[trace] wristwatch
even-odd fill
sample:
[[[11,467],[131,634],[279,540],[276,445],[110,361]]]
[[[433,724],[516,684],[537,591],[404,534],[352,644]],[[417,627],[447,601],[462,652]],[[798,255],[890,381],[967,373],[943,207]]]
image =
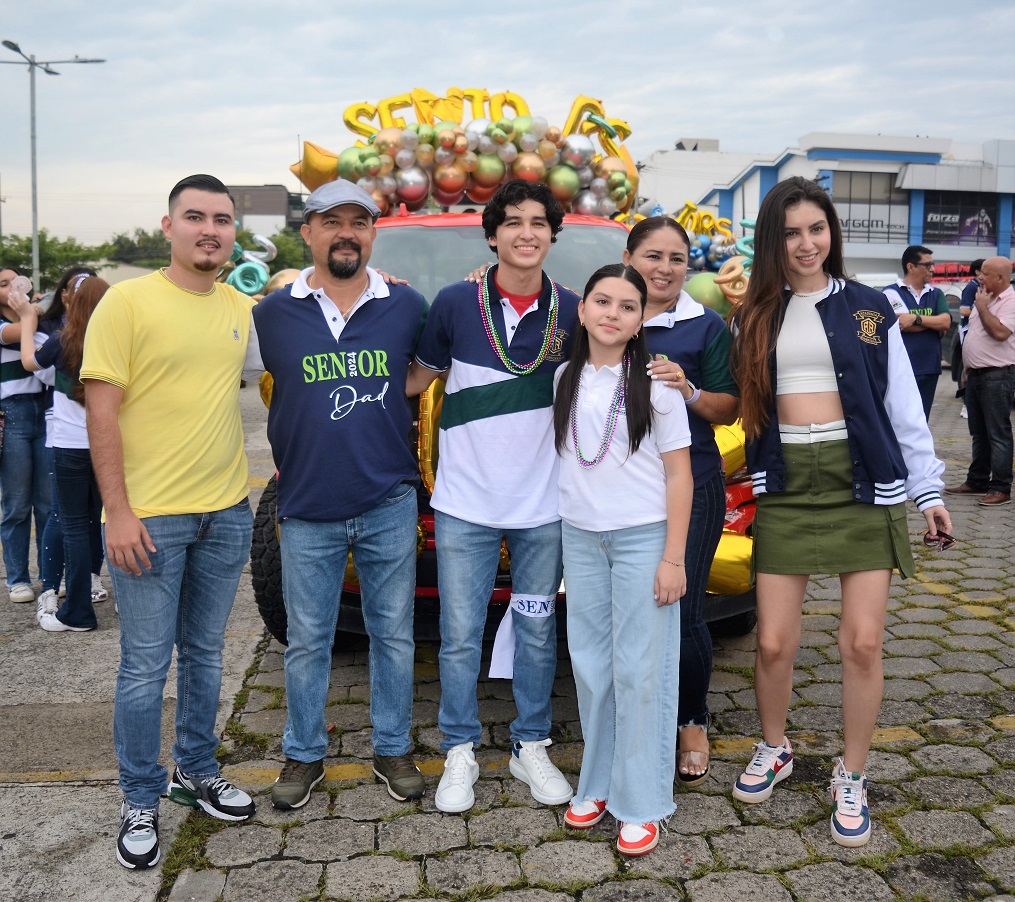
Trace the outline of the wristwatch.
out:
[[[923,325],[922,324],[922,316],[920,315],[915,315],[914,325],[919,326]]]

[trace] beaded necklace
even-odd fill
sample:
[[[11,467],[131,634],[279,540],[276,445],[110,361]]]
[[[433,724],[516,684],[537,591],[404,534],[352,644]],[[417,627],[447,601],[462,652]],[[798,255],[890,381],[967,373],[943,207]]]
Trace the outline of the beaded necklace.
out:
[[[577,424],[577,414],[582,383],[584,379],[584,372],[580,378],[570,410],[569,421],[572,442],[579,465],[586,470],[596,466],[605,458],[614,437],[621,407],[624,403],[625,395],[624,387],[625,377],[630,367],[631,357],[629,352],[625,352],[621,371],[607,415],[605,431],[595,457],[589,460],[582,454],[579,444]]]
[[[551,293],[549,315],[542,345],[535,359],[527,364],[517,364],[509,358],[494,325],[492,314],[488,281],[491,277],[491,270],[480,280],[479,291],[479,304],[484,326],[492,348],[506,369],[514,375],[527,375],[539,367],[545,359],[548,349],[554,338],[557,324],[558,298],[556,283],[551,279]]]

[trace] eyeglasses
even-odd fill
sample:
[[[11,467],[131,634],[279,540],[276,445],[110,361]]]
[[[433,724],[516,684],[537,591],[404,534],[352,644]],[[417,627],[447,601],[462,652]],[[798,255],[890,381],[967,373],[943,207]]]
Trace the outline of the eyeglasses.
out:
[[[930,548],[935,548],[939,551],[944,551],[949,549],[954,546],[957,540],[952,536],[942,531],[932,536],[929,530],[923,537],[924,545]]]
[[[930,270],[934,269],[935,264],[931,261],[932,262],[920,262],[915,265],[920,266]]]

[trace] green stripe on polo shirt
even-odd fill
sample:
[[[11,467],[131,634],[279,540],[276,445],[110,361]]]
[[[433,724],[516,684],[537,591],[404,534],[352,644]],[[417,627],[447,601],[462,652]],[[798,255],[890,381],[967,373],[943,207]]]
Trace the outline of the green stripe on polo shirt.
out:
[[[31,375],[24,368],[20,359],[3,362],[0,366],[0,381],[4,382],[27,378]]]
[[[524,376],[501,382],[468,388],[444,396],[440,425],[442,429],[448,429],[481,419],[552,407],[553,397],[553,373]]]
[[[62,370],[56,370],[55,387],[56,390],[69,397],[74,388],[75,382],[67,373]]]

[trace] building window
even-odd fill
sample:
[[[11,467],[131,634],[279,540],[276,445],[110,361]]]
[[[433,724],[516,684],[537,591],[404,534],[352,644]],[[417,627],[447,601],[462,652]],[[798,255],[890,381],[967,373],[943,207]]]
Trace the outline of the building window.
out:
[[[909,214],[908,193],[895,188],[895,175],[891,173],[877,173],[834,171],[832,181],[832,199],[839,215],[844,241],[870,243],[908,243],[908,222]]]
[[[997,219],[997,195],[975,192],[926,191],[925,197],[924,242],[929,243],[972,246],[997,247],[996,223]]]

